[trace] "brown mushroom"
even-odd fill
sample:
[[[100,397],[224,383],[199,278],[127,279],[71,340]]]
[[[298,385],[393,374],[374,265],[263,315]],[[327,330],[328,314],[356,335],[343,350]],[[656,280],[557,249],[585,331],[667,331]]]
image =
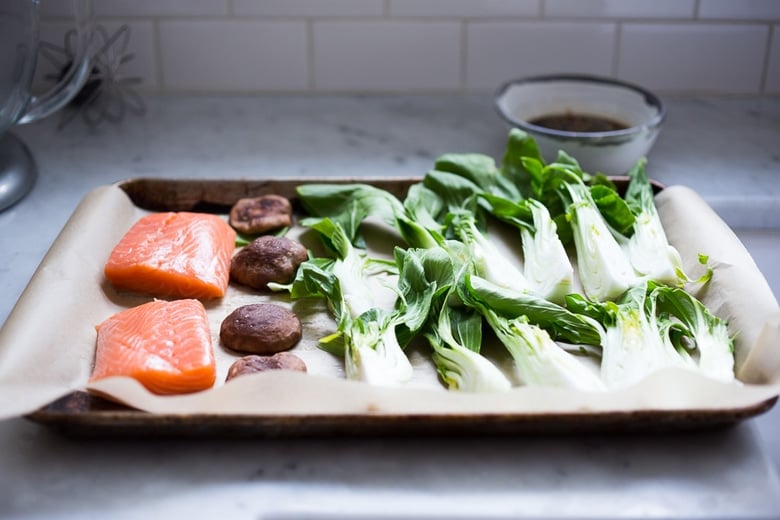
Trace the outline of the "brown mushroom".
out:
[[[233,311],[222,321],[220,329],[220,339],[223,345],[232,350],[257,354],[272,354],[292,348],[302,338],[302,325],[295,313],[279,305],[268,303],[245,305],[237,308]]]
[[[297,356],[289,352],[280,352],[270,356],[248,355],[243,357],[235,361],[230,367],[227,374],[226,381],[239,376],[254,373],[272,370],[287,370],[303,372],[307,372],[307,367],[304,361]]]
[[[231,279],[238,283],[260,290],[266,290],[268,282],[287,283],[293,280],[300,264],[308,259],[308,252],[302,244],[289,238],[266,235],[254,240],[234,255],[231,261],[230,274]]]
[[[292,206],[288,199],[280,195],[271,194],[258,197],[244,198],[237,201],[231,209],[229,219],[230,225],[239,232],[252,235],[259,234],[291,225],[292,219]]]

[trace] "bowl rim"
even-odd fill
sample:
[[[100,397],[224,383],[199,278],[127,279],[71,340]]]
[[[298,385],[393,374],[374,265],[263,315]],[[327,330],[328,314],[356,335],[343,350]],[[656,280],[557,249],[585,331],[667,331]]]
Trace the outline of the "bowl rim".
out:
[[[508,80],[497,89],[494,96],[494,106],[501,118],[509,124],[530,132],[554,137],[583,140],[630,136],[639,133],[645,129],[652,130],[658,128],[666,118],[666,107],[659,97],[649,90],[639,85],[611,77],[583,74],[566,73],[568,74],[550,74],[530,76]],[[608,85],[615,86],[634,91],[640,94],[647,104],[657,109],[657,113],[647,122],[624,129],[598,132],[578,132],[558,130],[532,124],[526,121],[515,118],[504,111],[500,102],[504,97],[509,89],[516,85],[535,83],[552,82],[561,81]]]

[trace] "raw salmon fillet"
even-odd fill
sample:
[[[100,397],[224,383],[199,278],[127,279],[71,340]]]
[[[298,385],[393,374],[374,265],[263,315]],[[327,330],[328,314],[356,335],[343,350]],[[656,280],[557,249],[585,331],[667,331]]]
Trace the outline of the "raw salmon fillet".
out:
[[[195,299],[182,299],[172,301],[156,300],[125,310],[113,315],[97,326],[97,339],[95,363],[90,382],[112,376],[128,376],[137,380],[151,392],[158,394],[174,394],[194,392],[212,387],[216,378],[216,365],[207,315],[202,303]]]
[[[159,297],[208,299],[223,297],[229,282],[230,261],[235,247],[236,233],[226,221],[215,215],[187,212],[165,212],[151,214],[142,218],[129,229],[112,251],[104,269],[106,278],[118,289],[144,293]]]

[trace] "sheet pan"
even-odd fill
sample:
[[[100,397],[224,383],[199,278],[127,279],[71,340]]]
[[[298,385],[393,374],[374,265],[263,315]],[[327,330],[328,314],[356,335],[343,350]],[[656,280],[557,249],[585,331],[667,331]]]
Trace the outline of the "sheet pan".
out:
[[[522,387],[503,394],[466,394],[444,390],[422,346],[409,352],[416,372],[412,383],[404,388],[375,387],[344,379],[343,361],[316,348],[316,339],[334,328],[322,302],[291,302],[283,295],[269,295],[233,286],[221,301],[207,303],[218,361],[218,383],[209,391],[183,396],[154,396],[130,378],[112,378],[87,386],[94,355],[95,325],[118,310],[147,301],[149,297],[116,293],[103,279],[102,268],[111,248],[136,219],[150,211],[173,210],[207,211],[224,214],[239,197],[275,192],[295,200],[296,185],[314,182],[369,182],[403,197],[409,185],[419,179],[348,179],[180,180],[140,178],[98,188],[86,196],[49,251],[0,333],[0,417],[21,416],[76,435],[192,435],[299,436],[303,435],[572,433],[587,431],[631,431],[697,429],[733,424],[771,409],[780,393],[780,311],[771,289],[736,236],[699,195],[682,186],[665,187],[657,196],[658,207],[671,242],[680,249],[689,270],[696,270],[698,253],[706,253],[715,267],[713,281],[698,296],[719,315],[728,319],[735,333],[738,385],[719,383],[686,371],[662,371],[626,390],[602,393]],[[309,374],[266,373],[223,383],[229,363],[241,355],[222,348],[218,339],[219,322],[236,306],[255,301],[272,301],[292,307],[304,321],[304,340],[292,350],[308,362]],[[304,230],[296,228],[292,234],[308,244]],[[378,250],[392,244],[377,244]]]

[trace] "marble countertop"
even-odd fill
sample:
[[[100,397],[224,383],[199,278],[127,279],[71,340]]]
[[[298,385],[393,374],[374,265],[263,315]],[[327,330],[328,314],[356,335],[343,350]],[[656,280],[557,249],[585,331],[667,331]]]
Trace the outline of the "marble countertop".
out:
[[[725,430],[668,435],[556,437],[249,440],[161,440],[127,441],[65,438],[22,418],[0,421],[0,518],[139,518],[152,513],[176,517],[285,518],[680,518],[777,518],[780,514],[778,467],[780,463],[780,411],[773,411]],[[31,275],[79,201],[94,187],[133,177],[236,178],[331,176],[420,176],[445,152],[481,152],[500,158],[507,133],[488,98],[479,96],[293,97],[148,97],[145,116],[128,115],[120,124],[105,123],[92,131],[78,119],[58,130],[59,116],[13,130],[29,147],[39,166],[39,180],[28,198],[0,214],[0,320],[4,322]],[[780,272],[773,261],[780,244],[780,98],[667,98],[669,117],[648,162],[648,175],[666,184],[687,184],[698,191],[745,240],[776,293],[780,294]]]

